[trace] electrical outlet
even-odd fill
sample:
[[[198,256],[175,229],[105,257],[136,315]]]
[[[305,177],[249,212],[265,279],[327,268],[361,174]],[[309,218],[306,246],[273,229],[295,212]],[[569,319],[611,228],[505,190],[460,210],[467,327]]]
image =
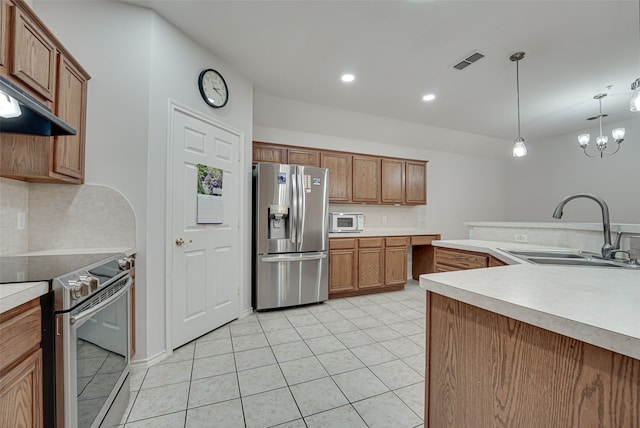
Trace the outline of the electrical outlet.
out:
[[[384,215],[382,217],[382,223],[385,224],[387,223],[387,217],[388,216]]]
[[[526,243],[527,241],[527,235],[525,234],[515,234],[514,236],[514,240],[515,242],[519,242]]]
[[[18,212],[17,217],[17,230],[24,230],[26,226],[26,216],[24,212]]]

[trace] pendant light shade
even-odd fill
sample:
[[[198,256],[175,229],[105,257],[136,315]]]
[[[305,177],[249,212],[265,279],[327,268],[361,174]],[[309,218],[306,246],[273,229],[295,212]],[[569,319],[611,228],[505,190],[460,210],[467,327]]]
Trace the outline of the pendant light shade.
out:
[[[527,150],[525,145],[524,140],[521,136],[520,116],[519,89],[519,61],[523,59],[525,55],[525,52],[517,52],[510,56],[510,60],[516,62],[516,73],[517,95],[517,108],[518,130],[518,138],[515,140],[513,150],[513,157],[522,157],[527,155]]]
[[[638,78],[633,84],[632,82],[631,89],[634,91],[632,97],[630,101],[630,111],[635,112],[640,112],[640,78]]]

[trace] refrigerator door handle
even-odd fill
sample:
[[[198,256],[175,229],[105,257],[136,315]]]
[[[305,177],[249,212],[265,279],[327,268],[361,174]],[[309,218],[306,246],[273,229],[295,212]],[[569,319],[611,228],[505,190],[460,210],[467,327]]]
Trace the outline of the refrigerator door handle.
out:
[[[298,209],[299,204],[298,197],[298,191],[297,174],[293,173],[291,177],[292,189],[292,216],[290,222],[292,230],[291,235],[291,243],[297,244],[298,222]],[[296,249],[299,247],[296,244]]]
[[[327,258],[326,252],[319,253],[313,253],[294,255],[280,255],[265,257],[261,259],[264,262],[290,262],[301,261],[318,260]]]
[[[304,232],[304,223],[306,211],[305,208],[306,202],[306,198],[304,184],[304,167],[299,167],[298,182],[299,201],[298,224],[299,229],[298,242],[298,252],[302,249],[303,238]]]

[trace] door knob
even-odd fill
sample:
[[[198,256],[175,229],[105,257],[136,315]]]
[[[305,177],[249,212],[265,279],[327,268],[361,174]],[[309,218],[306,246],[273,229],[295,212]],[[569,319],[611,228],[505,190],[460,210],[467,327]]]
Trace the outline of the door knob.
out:
[[[185,241],[183,238],[177,238],[175,242],[178,247],[179,247],[186,243],[192,243],[192,240]]]

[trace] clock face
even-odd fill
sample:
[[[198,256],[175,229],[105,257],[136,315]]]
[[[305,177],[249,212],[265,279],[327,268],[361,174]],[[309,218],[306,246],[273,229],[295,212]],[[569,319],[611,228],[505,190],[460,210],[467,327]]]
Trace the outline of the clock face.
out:
[[[206,103],[215,108],[223,107],[228,102],[228,89],[225,81],[221,75],[216,71],[211,69],[208,69],[201,72],[198,80],[200,92]]]

